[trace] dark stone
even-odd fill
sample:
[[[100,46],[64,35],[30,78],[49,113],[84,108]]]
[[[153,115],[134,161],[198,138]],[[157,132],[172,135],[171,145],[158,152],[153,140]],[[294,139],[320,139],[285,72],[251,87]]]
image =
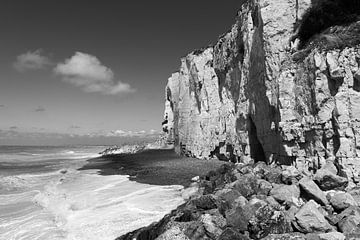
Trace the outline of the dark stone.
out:
[[[218,239],[219,240],[251,240],[245,235],[241,234],[235,230],[231,228],[226,228],[228,229],[225,229],[223,233],[222,233]]]
[[[275,183],[280,184],[282,183],[282,170],[280,168],[276,167],[275,167],[270,170],[270,171],[265,174],[264,178],[271,183]]]
[[[258,194],[269,195],[269,194],[272,189],[273,188],[271,183],[263,179],[259,179],[258,182]]]
[[[313,180],[307,177],[303,177],[299,182],[300,187],[302,196],[307,199],[313,199],[317,202],[322,205],[328,205],[329,203],[324,192],[319,188]]]
[[[265,240],[307,240],[304,234],[298,233],[287,233],[283,234],[271,234],[264,238],[262,239]]]
[[[342,232],[347,235],[348,234],[360,234],[360,208],[358,207],[351,206],[339,214],[339,219],[338,226],[341,232]]]
[[[192,204],[197,207],[195,208],[206,210],[214,209],[217,208],[216,199],[214,195],[209,195],[211,194],[207,195],[201,196],[195,199],[191,200],[191,204]]]
[[[210,240],[211,238],[208,236],[207,235],[206,231],[204,227],[201,223],[197,222],[196,222],[192,224],[189,224],[187,228],[185,229],[184,234],[191,239],[197,240],[198,239]]]
[[[243,176],[238,180],[234,183],[234,189],[238,191],[243,196],[248,199],[250,196],[256,194],[258,190],[257,179],[253,174],[247,174]]]
[[[280,234],[292,232],[291,222],[287,220],[285,214],[280,211],[276,211],[269,205],[265,205],[256,210],[255,215],[250,219],[248,229],[250,233],[250,237],[256,239],[260,239],[265,237],[270,234]]]
[[[318,171],[317,170],[316,176],[315,174],[314,180],[319,187],[323,190],[326,191],[334,189],[341,190],[343,190],[347,187],[348,183],[348,179],[343,177],[341,177],[326,169],[322,169]]]

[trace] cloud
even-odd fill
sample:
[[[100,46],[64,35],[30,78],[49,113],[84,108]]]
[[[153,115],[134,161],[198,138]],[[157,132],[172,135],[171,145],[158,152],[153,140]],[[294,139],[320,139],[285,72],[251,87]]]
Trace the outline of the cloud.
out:
[[[17,56],[16,60],[13,64],[14,68],[18,71],[22,72],[28,70],[36,70],[43,69],[52,64],[49,58],[45,56],[42,55],[42,50],[39,49],[34,51],[33,52],[29,51],[26,53]]]
[[[6,106],[4,104],[0,104],[0,108],[2,108]]]
[[[80,129],[81,127],[76,125],[72,125],[68,128],[73,129]]]
[[[114,79],[114,74],[112,70],[101,63],[97,57],[85,53],[77,52],[76,51],[75,55],[68,59],[66,59],[64,63],[60,63],[55,67],[54,72],[62,77],[63,81],[67,82],[81,88],[84,91],[93,93],[98,92],[107,95],[114,95],[126,93],[130,93],[136,91],[129,84],[119,81],[117,83]]]
[[[19,128],[16,126],[12,126],[8,129],[15,130]]]
[[[40,106],[38,107],[33,111],[38,112],[44,112],[47,110],[43,107]]]
[[[160,134],[160,132],[152,129],[153,130],[147,131],[143,130],[137,131],[133,131],[115,130],[111,131],[107,133],[103,134],[104,135],[108,137],[137,137]]]

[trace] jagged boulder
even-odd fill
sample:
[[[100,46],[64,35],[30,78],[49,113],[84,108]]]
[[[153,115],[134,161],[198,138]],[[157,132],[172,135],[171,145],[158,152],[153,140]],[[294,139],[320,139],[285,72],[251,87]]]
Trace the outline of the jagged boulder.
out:
[[[252,195],[256,194],[258,190],[257,179],[255,176],[255,175],[249,173],[244,175],[239,179],[233,183],[233,188],[239,192],[240,192],[241,195],[247,198],[248,198]]]
[[[286,233],[284,234],[271,234],[264,238],[262,239],[265,240],[307,240],[306,236],[304,234],[298,233]]]
[[[310,199],[314,199],[317,202],[323,205],[328,205],[328,201],[325,194],[316,184],[313,180],[307,177],[303,177],[299,182],[300,187],[302,191],[302,195],[306,198]]]
[[[346,235],[357,235],[357,237],[360,237],[360,208],[351,206],[339,214],[338,220],[339,220],[337,224],[340,231]]]
[[[285,233],[292,232],[291,222],[287,219],[285,214],[280,211],[276,211],[272,206],[268,205],[264,205],[256,210],[254,214],[249,221],[248,229],[250,233],[250,236],[254,239],[260,239],[270,234],[280,234]]]
[[[292,204],[298,204],[300,195],[300,190],[298,186],[296,185],[275,185],[273,189],[271,190],[270,195],[279,202],[281,203]]]
[[[357,202],[354,199],[351,194],[343,192],[339,192],[332,195],[330,195],[330,203],[334,208],[335,210],[340,211],[341,211],[351,206],[358,206]]]
[[[226,219],[220,214],[218,210],[202,215],[199,220],[201,222],[205,229],[208,236],[212,239],[217,239],[221,234],[226,225]]]
[[[218,240],[250,240],[250,238],[245,235],[241,234],[233,229],[232,228],[228,228],[219,236]]]
[[[298,230],[305,233],[320,232],[327,232],[333,230],[333,228],[328,222],[325,218],[323,214],[319,210],[320,207],[315,201],[311,200],[305,204],[296,214],[295,216],[297,225],[298,226]]]
[[[341,177],[326,169],[320,169],[316,174],[314,178],[314,180],[322,190],[326,191],[334,189],[343,190],[347,187],[348,183],[348,179],[346,178]]]
[[[282,172],[281,176],[282,178],[282,182],[284,182],[286,184],[292,184],[297,182],[303,177],[299,170],[296,167],[292,166],[285,166],[283,171]]]
[[[317,235],[319,236],[319,240],[345,240],[346,238],[344,234],[337,232],[331,232],[329,233],[324,233]]]

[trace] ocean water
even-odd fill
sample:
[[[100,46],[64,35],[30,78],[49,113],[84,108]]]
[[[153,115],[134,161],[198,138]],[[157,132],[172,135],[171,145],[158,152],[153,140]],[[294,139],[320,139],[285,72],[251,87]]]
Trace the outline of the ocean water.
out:
[[[155,186],[128,181],[128,176],[115,175],[111,176],[100,176],[95,170],[83,171],[76,170],[85,164],[87,159],[98,156],[98,152],[106,148],[101,146],[91,147],[10,147],[0,146],[0,240],[55,240],[59,239],[72,240],[113,239],[125,233],[147,225],[162,218],[166,214],[184,201],[181,197],[182,186]]]

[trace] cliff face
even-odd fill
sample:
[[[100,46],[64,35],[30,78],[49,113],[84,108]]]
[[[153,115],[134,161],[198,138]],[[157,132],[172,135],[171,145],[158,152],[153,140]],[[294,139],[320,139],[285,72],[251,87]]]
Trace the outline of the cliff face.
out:
[[[324,51],[314,47],[303,61],[294,61],[288,47],[294,24],[310,5],[310,0],[248,0],[243,2],[235,23],[229,32],[222,36],[214,46],[192,52],[181,60],[181,69],[170,77],[166,89],[165,120],[163,124],[169,142],[175,144],[176,151],[183,154],[200,158],[218,157],[219,159],[246,162],[252,158],[256,161],[276,162],[281,164],[294,165],[299,169],[307,171],[320,168],[326,161],[334,161],[343,175],[355,182],[359,182],[360,155],[360,46]]]

